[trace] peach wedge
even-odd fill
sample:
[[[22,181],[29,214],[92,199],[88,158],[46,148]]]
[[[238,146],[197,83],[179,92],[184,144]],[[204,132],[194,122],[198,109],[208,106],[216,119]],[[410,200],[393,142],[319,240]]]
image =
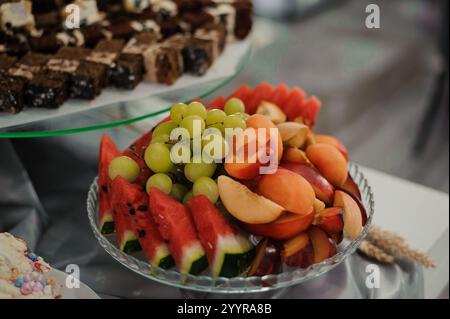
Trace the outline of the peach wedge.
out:
[[[347,162],[344,156],[333,146],[326,144],[313,144],[308,147],[306,151],[307,157],[326,179],[335,186],[340,186],[344,184],[347,179],[348,175],[348,167]]]
[[[362,213],[358,204],[350,195],[343,191],[338,190],[335,192],[334,207],[343,207],[344,234],[351,239],[356,239],[360,234],[363,228],[363,224]]]

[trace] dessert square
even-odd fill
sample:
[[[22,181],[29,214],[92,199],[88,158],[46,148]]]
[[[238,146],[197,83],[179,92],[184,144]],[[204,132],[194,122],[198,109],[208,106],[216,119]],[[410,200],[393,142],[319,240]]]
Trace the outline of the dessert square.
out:
[[[149,48],[143,53],[145,70],[146,70],[145,79],[148,81],[170,85],[176,82],[182,75],[184,69],[183,66],[183,58],[180,51],[178,49],[165,46],[159,44],[155,44]]]
[[[47,70],[37,74],[28,82],[24,92],[24,97],[25,103],[28,107],[45,108],[49,108],[53,109],[57,108],[63,104],[67,98],[68,75],[62,73],[49,70]]]
[[[24,108],[23,92],[25,81],[20,78],[12,77],[7,73],[3,70],[0,69],[0,112],[18,113]]]

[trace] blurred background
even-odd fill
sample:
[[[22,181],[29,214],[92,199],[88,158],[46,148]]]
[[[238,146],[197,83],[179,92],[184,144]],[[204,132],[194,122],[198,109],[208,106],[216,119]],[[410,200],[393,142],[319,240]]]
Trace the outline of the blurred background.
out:
[[[217,94],[226,93],[242,83],[255,84],[264,81],[274,84],[281,82],[302,87],[309,94],[318,96],[324,102],[316,131],[337,135],[349,147],[352,160],[369,167],[447,192],[449,188],[448,53],[448,1],[412,0],[255,0],[257,18],[255,29],[255,53],[247,67],[233,82]],[[380,9],[380,29],[367,29],[365,23],[368,4],[377,4]]]

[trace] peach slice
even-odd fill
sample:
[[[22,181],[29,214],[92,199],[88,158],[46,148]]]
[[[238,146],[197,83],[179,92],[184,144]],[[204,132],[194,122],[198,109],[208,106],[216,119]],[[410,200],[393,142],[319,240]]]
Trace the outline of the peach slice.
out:
[[[276,105],[270,102],[264,101],[262,101],[258,107],[256,114],[260,114],[263,115],[269,119],[275,124],[285,123],[287,118],[285,113]]]
[[[244,185],[222,174],[218,179],[218,188],[220,197],[223,204],[227,211],[237,219],[248,224],[260,224],[269,223],[277,219],[285,209],[281,206],[264,197],[252,192]]]
[[[258,185],[258,193],[280,205],[290,212],[301,215],[307,215],[312,211],[315,198],[315,194],[313,189],[309,183],[301,176],[288,170],[279,167],[276,172],[272,174],[262,176]]]
[[[318,214],[315,219],[314,224],[324,230],[330,235],[335,233],[339,233],[343,231],[344,223],[342,217],[343,213],[343,209],[339,207],[334,207],[325,209]]]
[[[279,240],[286,239],[290,238],[306,230],[310,226],[313,221],[315,214],[312,212],[306,215],[301,215],[289,213],[285,213],[275,221],[271,223],[263,224],[242,224],[243,229],[250,233],[254,235],[268,237]]]
[[[282,162],[292,163],[303,164],[307,165],[312,166],[312,164],[307,157],[305,152],[302,150],[295,148],[289,147],[284,150],[283,158],[282,156]]]
[[[314,191],[317,198],[326,203],[326,205],[331,206],[333,202],[335,189],[331,183],[314,168],[308,165],[303,164],[289,163],[283,163],[282,167],[300,175],[308,181],[311,185]]]
[[[277,128],[277,126],[269,119],[263,115],[259,114],[254,114],[247,119],[246,123],[247,127],[255,129],[264,128],[266,129],[266,140],[270,142],[270,129],[273,128]],[[283,145],[281,137],[278,130],[278,143],[277,157],[280,161],[283,154]]]
[[[316,198],[314,202],[313,207],[315,215],[317,215],[326,208],[326,206],[324,202]]]
[[[313,247],[314,253],[314,263],[319,263],[323,261],[328,258],[332,257],[336,252],[336,247],[334,242],[330,241],[327,233],[321,229],[315,226],[309,228],[307,233],[311,241]]]
[[[331,145],[335,147],[340,151],[347,161],[349,160],[349,153],[347,148],[346,147],[340,140],[333,136],[327,135],[316,135],[315,137],[316,143],[319,143]]]
[[[284,242],[282,248],[281,255],[282,261],[291,267],[295,267],[306,268],[314,263],[314,252],[309,237],[306,233],[301,233],[295,237]]]
[[[345,182],[340,188],[348,193],[349,193],[355,197],[359,200],[361,200],[361,195],[360,191],[358,187],[354,181],[350,174],[349,174],[346,181]]]
[[[281,272],[281,265],[280,250],[278,246],[267,238],[261,241],[258,245],[256,249],[256,255],[248,272],[248,276],[263,276],[271,274],[276,274]]]
[[[313,144],[308,147],[306,151],[307,157],[326,179],[335,186],[340,186],[344,184],[348,176],[348,167],[347,162],[344,156],[333,146],[326,144]]]
[[[277,125],[283,142],[287,146],[295,148],[299,148],[303,147],[306,141],[308,136],[311,132],[309,127],[303,124],[298,123],[294,122],[288,122]]]
[[[363,228],[363,224],[362,213],[360,208],[358,204],[350,195],[343,191],[338,190],[335,192],[334,205],[336,207],[343,207],[344,234],[353,240],[357,238],[361,232]]]

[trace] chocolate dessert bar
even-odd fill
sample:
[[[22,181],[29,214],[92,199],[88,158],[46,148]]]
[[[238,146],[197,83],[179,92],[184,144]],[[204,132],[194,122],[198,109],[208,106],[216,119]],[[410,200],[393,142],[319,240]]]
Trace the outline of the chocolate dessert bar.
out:
[[[236,17],[235,15],[236,20],[234,30],[234,34],[236,38],[241,40],[247,37],[251,31],[253,24],[253,6],[252,1],[246,0],[237,0],[233,5],[236,11]]]
[[[17,113],[23,109],[24,105],[23,95],[24,85],[24,81],[19,78],[12,77],[4,71],[0,70],[0,112]]]
[[[194,36],[201,39],[212,40],[214,43],[214,47],[213,56],[215,60],[223,51],[225,47],[226,43],[226,29],[222,24],[218,24],[212,23],[213,24],[208,24],[196,30]]]
[[[4,71],[8,70],[11,67],[17,62],[17,57],[9,56],[5,54],[0,54],[0,73],[2,70]]]
[[[105,28],[106,32],[110,33],[112,38],[117,39],[121,39],[128,40],[138,31],[133,28],[133,27],[130,21],[126,19],[121,18],[121,19],[114,20],[109,23]]]
[[[8,72],[11,76],[16,77],[23,78],[28,80],[32,79],[34,75],[44,70],[46,66],[46,64],[50,58],[50,56],[45,54],[35,53],[29,52],[24,57],[19,60],[19,62],[9,69]]]
[[[29,107],[46,108],[57,108],[64,103],[67,98],[67,89],[68,77],[66,74],[49,70],[46,70],[35,75],[27,84],[24,93],[25,104]]]
[[[108,84],[113,82],[112,78],[112,72],[116,66],[116,62],[124,46],[124,41],[119,39],[113,40],[101,40],[90,54],[86,56],[85,60],[90,62],[99,64],[105,68],[106,76],[106,83]]]
[[[155,44],[147,49],[143,54],[144,58],[144,64],[146,72],[144,78],[148,81],[170,85],[176,82],[177,79],[181,77],[184,69],[183,66],[183,59],[180,50],[159,44]]]
[[[162,0],[160,1],[156,1],[152,6],[152,11],[157,15],[158,19],[163,20],[169,19],[174,17],[178,15],[178,6],[176,2],[174,1],[166,0]]]
[[[142,81],[144,69],[143,53],[150,47],[156,43],[159,37],[152,32],[144,32],[137,35],[131,39],[123,50],[116,62],[116,66],[111,70],[110,81],[111,84],[119,88],[132,89],[138,85]]]
[[[184,71],[196,75],[200,76],[206,73],[206,72],[212,64],[214,60],[214,41],[212,40],[177,35],[170,38],[164,43],[164,46],[168,46],[179,50],[183,58]]]
[[[200,28],[205,25],[212,23],[215,21],[215,17],[208,12],[204,11],[197,11],[195,12],[187,12],[182,15],[181,15],[180,19],[189,26],[189,30],[192,34],[193,33],[199,28]]]
[[[85,99],[93,99],[100,94],[102,89],[105,85],[107,68],[105,65],[84,60],[89,56],[91,52],[90,50],[85,48],[63,47],[58,52],[53,58],[48,61],[47,66],[50,70],[63,73],[68,74],[70,79],[69,92],[70,97]]]

